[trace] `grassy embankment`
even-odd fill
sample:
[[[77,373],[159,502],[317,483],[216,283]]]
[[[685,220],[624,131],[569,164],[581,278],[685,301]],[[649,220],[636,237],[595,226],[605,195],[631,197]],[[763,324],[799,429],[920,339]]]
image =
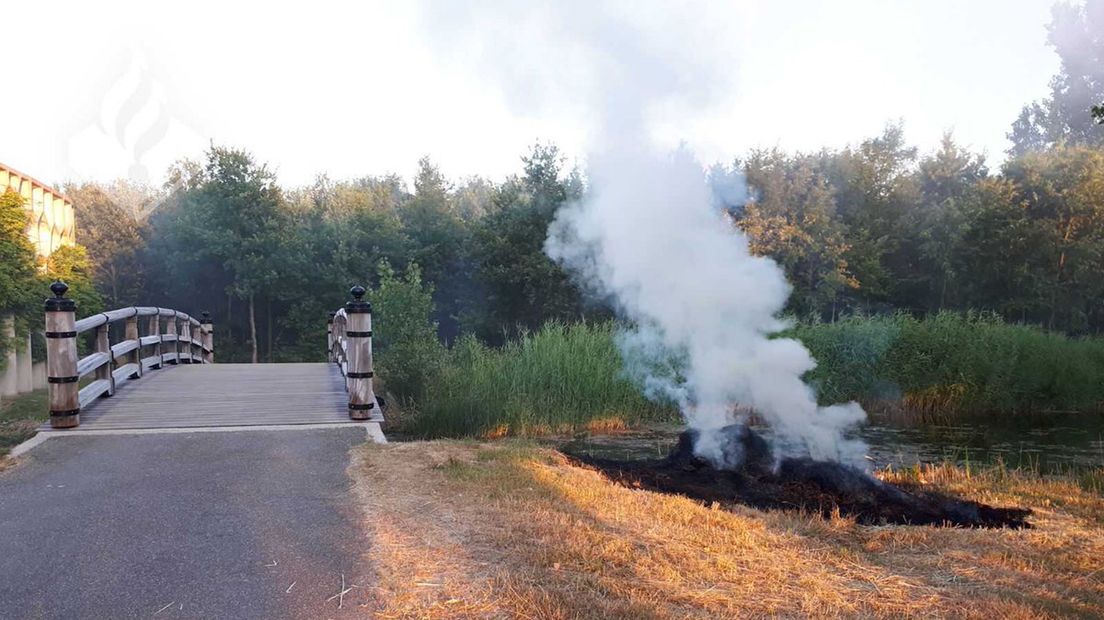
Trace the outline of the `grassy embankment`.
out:
[[[688,499],[616,486],[589,469],[574,466],[556,453],[518,439],[492,443],[449,441],[403,443],[360,448],[352,468],[371,543],[367,551],[379,578],[362,603],[381,617],[670,618],[771,617],[952,617],[981,618],[1102,617],[1104,608],[1104,497],[1084,490],[1074,481],[992,469],[979,473],[944,466],[881,475],[902,477],[987,503],[1032,507],[1034,529],[1015,531],[892,526],[864,528],[845,518],[824,519],[795,512],[764,512],[740,506],[703,506]]]
[[[33,436],[36,430],[47,418],[48,407],[46,402],[47,390],[38,390],[0,403],[0,464],[12,448]]]
[[[1104,400],[1104,339],[1074,339],[1037,328],[1004,323],[994,318],[945,314],[919,320],[904,315],[850,318],[833,324],[798,324],[788,333],[808,345],[820,365],[808,375],[825,403],[858,400],[874,413],[896,413],[921,422],[984,414],[1013,414],[1027,412],[1102,412]],[[428,376],[422,394],[414,396],[399,427],[419,437],[446,437],[520,435],[573,430],[590,426],[611,427],[658,419],[677,419],[672,408],[649,403],[621,373],[622,365],[610,324],[569,326],[551,325],[501,349],[490,349],[467,337],[449,351],[441,351],[439,369]],[[381,355],[386,382],[386,351]]]

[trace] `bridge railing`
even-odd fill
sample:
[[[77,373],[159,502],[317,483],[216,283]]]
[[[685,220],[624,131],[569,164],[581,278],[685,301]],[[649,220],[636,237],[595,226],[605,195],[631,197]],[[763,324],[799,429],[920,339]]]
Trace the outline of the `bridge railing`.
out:
[[[80,425],[80,411],[98,398],[112,396],[120,383],[142,377],[147,371],[162,368],[166,364],[214,363],[212,323],[207,312],[201,321],[179,311],[156,307],[125,307],[76,320],[76,302],[64,297],[69,287],[59,280],[50,287],[55,296],[45,301],[45,327],[50,418],[52,428],[71,428]],[[93,351],[83,357],[78,356],[78,335],[93,330],[95,334]],[[123,337],[112,342],[110,325],[124,322]],[[82,378],[93,378],[82,386]],[[140,321],[146,325],[143,336]]]
[[[337,311],[329,313],[327,329],[328,360],[337,365],[345,379],[345,387],[348,394],[348,413],[350,418],[356,420],[382,420],[382,413],[373,389],[373,377],[371,303],[362,299],[367,290],[360,286],[355,286],[349,291],[353,298]]]

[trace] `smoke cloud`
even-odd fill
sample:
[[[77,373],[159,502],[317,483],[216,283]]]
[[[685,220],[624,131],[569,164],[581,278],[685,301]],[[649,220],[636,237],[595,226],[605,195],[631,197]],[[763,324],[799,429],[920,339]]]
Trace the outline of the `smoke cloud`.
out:
[[[755,411],[771,427],[776,455],[806,456],[864,466],[865,445],[844,436],[846,430],[866,418],[857,403],[818,408],[813,390],[800,378],[816,364],[804,346],[792,339],[770,337],[786,327],[778,317],[791,291],[781,268],[771,259],[751,255],[746,237],[712,205],[713,194],[701,166],[685,149],[665,156],[630,136],[622,136],[589,157],[590,192],[584,201],[562,208],[551,228],[545,250],[592,290],[614,299],[620,314],[633,325],[623,331],[619,342],[628,370],[652,396],[669,398],[677,402],[689,426],[700,432],[696,452],[722,466],[731,466],[718,430],[738,420],[740,409]]]
[[[819,408],[813,391],[800,377],[816,365],[808,351],[796,340],[772,337],[786,326],[778,317],[791,291],[782,269],[770,259],[751,255],[746,238],[714,203],[719,194],[729,200],[747,192],[738,179],[721,188],[710,187],[702,164],[685,148],[666,150],[656,145],[657,125],[700,114],[724,97],[735,64],[724,62],[726,24],[711,19],[706,7],[648,5],[658,10],[640,11],[636,3],[566,2],[534,5],[505,2],[494,9],[437,15],[462,32],[494,32],[496,36],[478,41],[484,72],[498,76],[501,87],[518,103],[528,107],[546,95],[551,102],[573,97],[574,106],[582,102],[591,121],[587,151],[588,193],[583,201],[562,207],[550,229],[545,248],[586,289],[613,302],[628,325],[618,339],[628,371],[652,397],[673,399],[699,437],[695,451],[722,467],[735,457],[721,445],[720,428],[740,420],[741,411],[753,410],[770,425],[775,456],[806,456],[864,466],[865,445],[844,435],[866,415],[856,403]],[[540,63],[532,53],[542,48],[552,52]],[[468,31],[461,24],[466,20],[477,29]]]

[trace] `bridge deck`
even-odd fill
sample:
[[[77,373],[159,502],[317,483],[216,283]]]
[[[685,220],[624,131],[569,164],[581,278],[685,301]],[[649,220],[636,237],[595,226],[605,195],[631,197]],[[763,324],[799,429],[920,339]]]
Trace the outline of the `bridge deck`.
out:
[[[84,430],[145,429],[254,425],[314,424],[351,422],[347,414],[347,398],[342,377],[335,365],[322,363],[289,363],[285,364],[203,364],[168,366],[164,369],[149,371],[140,379],[121,383],[114,397],[96,400],[81,412],[81,426],[66,432],[80,432]]]

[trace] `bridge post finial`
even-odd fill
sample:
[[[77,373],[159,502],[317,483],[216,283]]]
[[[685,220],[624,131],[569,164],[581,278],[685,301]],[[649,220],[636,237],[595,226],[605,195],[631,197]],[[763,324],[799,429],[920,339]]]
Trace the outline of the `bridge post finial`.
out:
[[[357,285],[351,288],[349,292],[353,299],[347,302],[344,308],[346,319],[344,336],[347,342],[347,356],[346,383],[348,391],[348,412],[351,419],[358,420],[380,419],[378,412],[378,403],[373,391],[372,380],[374,375],[371,343],[372,331],[371,314],[372,310],[371,303],[362,299],[366,292],[364,287]]]
[[[80,424],[79,377],[77,366],[78,357],[76,334],[76,302],[64,297],[70,288],[66,283],[58,279],[49,287],[54,296],[46,299],[44,304],[48,383],[48,398],[50,410],[50,420],[52,428],[73,428]]]

